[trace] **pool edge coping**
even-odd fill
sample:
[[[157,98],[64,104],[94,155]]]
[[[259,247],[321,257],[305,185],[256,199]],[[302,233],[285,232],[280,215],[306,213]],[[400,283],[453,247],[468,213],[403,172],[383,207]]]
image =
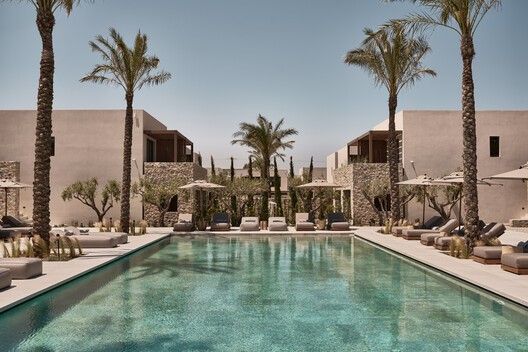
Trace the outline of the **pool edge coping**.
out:
[[[157,238],[150,242],[141,245],[121,255],[116,256],[102,263],[96,265],[74,275],[65,278],[53,284],[7,304],[7,305],[0,307],[0,315],[12,309],[37,297],[47,293],[66,284],[98,270],[103,267],[104,267],[135,253],[145,248],[158,243],[163,240],[171,237],[171,234],[161,234],[159,238]]]
[[[416,265],[425,267],[426,269],[431,270],[440,274],[446,275],[450,278],[461,282],[473,288],[484,291],[486,293],[496,297],[507,301],[511,304],[519,307],[523,309],[528,309],[528,302],[514,296],[511,296],[504,292],[495,290],[491,288],[485,287],[476,281],[463,277],[455,273],[450,272],[444,269],[427,263],[417,258],[400,252],[387,246],[364,237],[360,234],[355,233],[354,236],[368,244],[386,251],[393,255],[400,256],[408,260]]]

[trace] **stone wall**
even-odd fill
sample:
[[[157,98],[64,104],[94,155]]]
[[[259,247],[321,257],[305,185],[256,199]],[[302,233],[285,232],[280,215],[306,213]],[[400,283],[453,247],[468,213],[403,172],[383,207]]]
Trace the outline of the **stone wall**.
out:
[[[362,187],[371,180],[382,179],[389,180],[389,168],[387,163],[353,163],[353,176],[352,199],[352,217],[354,225],[362,225],[377,224],[379,217],[361,191]]]
[[[388,180],[389,174],[388,163],[352,163],[333,170],[334,182],[345,188],[350,190],[350,198],[351,212],[350,217],[354,225],[368,225],[374,221],[377,223],[378,216],[368,201],[363,195],[361,190],[364,185],[371,180],[380,179],[384,179]]]
[[[20,181],[20,163],[16,161],[0,161],[0,179],[6,179],[16,181]],[[19,216],[19,189],[12,189],[8,191],[8,197],[7,201],[8,207],[8,214],[16,216]],[[5,214],[5,195],[3,189],[0,192],[0,217]]]
[[[172,182],[175,180],[182,186],[195,180],[208,178],[206,169],[193,162],[149,162],[144,164],[144,176],[147,180],[155,183]],[[181,190],[178,194],[178,212],[168,212],[165,216],[165,226],[171,226],[178,218],[178,213],[192,213],[194,208],[193,196],[189,191]],[[159,212],[154,205],[144,204],[144,219],[153,225],[158,225]]]

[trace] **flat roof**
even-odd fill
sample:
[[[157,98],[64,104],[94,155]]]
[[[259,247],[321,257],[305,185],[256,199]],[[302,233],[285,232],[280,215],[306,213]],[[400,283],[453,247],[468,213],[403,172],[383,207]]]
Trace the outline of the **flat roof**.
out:
[[[193,144],[193,142],[177,130],[144,130],[144,133],[154,138],[165,135],[177,135],[179,139],[180,138],[185,140],[191,144]]]

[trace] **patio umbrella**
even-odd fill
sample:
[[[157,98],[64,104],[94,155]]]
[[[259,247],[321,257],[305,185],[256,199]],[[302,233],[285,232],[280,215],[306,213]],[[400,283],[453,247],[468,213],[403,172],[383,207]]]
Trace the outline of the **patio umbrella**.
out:
[[[4,197],[5,210],[5,214],[3,215],[7,216],[8,202],[8,190],[11,189],[16,189],[29,188],[33,186],[25,184],[16,181],[5,179],[0,179],[0,188],[4,188],[5,199]]]
[[[204,190],[211,190],[225,188],[225,186],[220,185],[208,182],[204,180],[196,180],[186,185],[179,187],[181,189],[198,190],[200,193],[200,211],[204,210],[203,209],[202,200],[202,196],[201,192]]]
[[[422,213],[422,225],[424,224],[425,218],[425,196],[427,192],[426,190],[428,186],[431,186],[432,184],[433,179],[425,174],[424,174],[412,179],[403,181],[396,183],[399,185],[407,185],[418,186],[422,188],[424,193],[424,197]]]
[[[526,163],[519,168],[514,170],[499,174],[488,177],[485,179],[492,179],[513,180],[520,180],[524,182],[528,180],[528,163]]]
[[[319,189],[330,188],[335,189],[340,188],[343,186],[333,183],[329,182],[323,179],[317,179],[313,181],[308,183],[297,186],[296,185],[297,188],[312,189]],[[322,206],[322,202],[321,200],[321,204]]]
[[[488,179],[494,179],[515,180],[520,180],[524,181],[528,180],[528,163],[527,163],[523,165],[518,169],[495,175],[485,178]]]
[[[310,188],[314,189],[319,188],[339,188],[343,186],[333,183],[332,183],[322,179],[318,179],[308,183],[297,186],[297,188]]]
[[[433,185],[439,184],[440,185],[449,185],[458,186],[461,192],[464,181],[463,172],[453,172],[453,173],[438,179],[431,181]],[[477,179],[477,185],[488,185],[486,186],[503,185],[501,184],[488,182],[481,179]],[[459,212],[458,216],[459,220],[459,232],[461,227],[461,217],[462,197],[462,193],[459,200]]]

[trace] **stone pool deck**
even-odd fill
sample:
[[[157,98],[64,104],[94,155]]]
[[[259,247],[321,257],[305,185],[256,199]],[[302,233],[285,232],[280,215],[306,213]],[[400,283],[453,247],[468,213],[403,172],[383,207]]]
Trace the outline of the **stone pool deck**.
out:
[[[528,308],[528,275],[518,275],[504,271],[499,265],[484,265],[469,259],[458,259],[450,256],[444,252],[438,250],[431,246],[424,246],[418,241],[408,240],[390,235],[381,234],[377,232],[377,228],[359,228],[354,231],[355,236],[397,253],[457,278],[498,295],[506,298]],[[528,240],[528,234],[509,230],[501,238],[502,243],[515,245],[520,241]]]
[[[4,311],[12,307],[74,279],[97,269],[98,268],[160,240],[169,236],[167,232],[163,233],[151,233],[139,236],[129,236],[129,242],[114,248],[88,249],[83,249],[84,255],[69,261],[61,262],[43,262],[43,275],[38,277],[26,280],[13,280],[11,287],[4,290],[0,291],[0,312]]]

